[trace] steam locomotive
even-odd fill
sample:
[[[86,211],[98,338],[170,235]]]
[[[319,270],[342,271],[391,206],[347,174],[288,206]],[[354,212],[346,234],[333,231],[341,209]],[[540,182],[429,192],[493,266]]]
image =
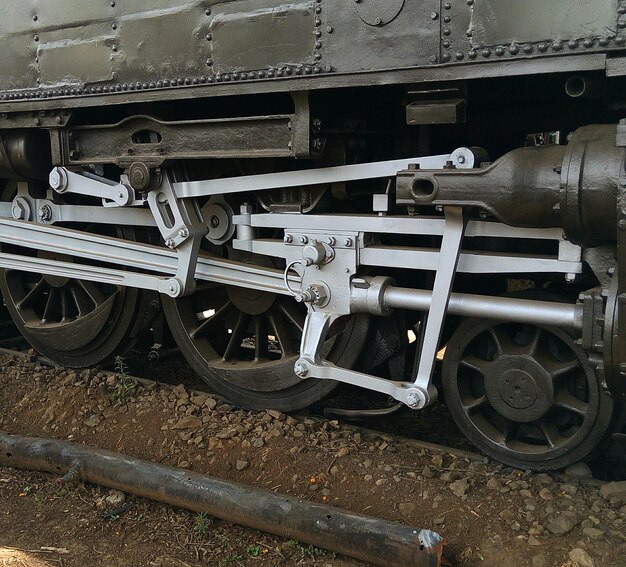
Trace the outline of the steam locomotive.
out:
[[[115,1],[25,0],[0,4],[0,287],[7,311],[29,344],[54,362],[73,367],[96,365],[126,350],[161,311],[188,364],[217,392],[241,407],[295,410],[320,401],[342,382],[388,396],[417,411],[443,399],[459,427],[483,452],[510,465],[537,470],[561,468],[586,457],[621,423],[626,389],[626,333],[619,330],[626,308],[626,210],[626,0],[187,0]]]

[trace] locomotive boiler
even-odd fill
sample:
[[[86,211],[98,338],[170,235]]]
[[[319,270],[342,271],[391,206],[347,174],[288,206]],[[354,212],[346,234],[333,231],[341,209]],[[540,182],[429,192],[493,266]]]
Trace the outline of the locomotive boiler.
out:
[[[626,390],[626,333],[619,329],[626,312],[626,140],[626,0],[190,0],[112,1],[24,0],[0,3],[0,40],[0,290],[13,321],[32,346],[56,363],[76,367],[99,364],[128,349],[161,309],[182,354],[210,387],[240,407],[297,410],[323,399],[341,382],[386,395],[417,411],[443,399],[459,427],[482,451],[508,464],[529,469],[557,469],[584,458],[621,424]]]

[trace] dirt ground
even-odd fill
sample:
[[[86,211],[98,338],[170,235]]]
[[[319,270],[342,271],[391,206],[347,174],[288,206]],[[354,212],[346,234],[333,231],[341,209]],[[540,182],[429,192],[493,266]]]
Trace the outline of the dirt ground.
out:
[[[11,433],[72,440],[327,504],[439,532],[449,541],[445,554],[448,565],[497,567],[625,566],[626,488],[593,480],[518,471],[470,454],[443,452],[385,434],[362,431],[316,417],[288,416],[275,412],[247,412],[235,409],[204,393],[198,395],[182,387],[138,386],[124,377],[113,377],[93,369],[79,372],[44,366],[22,358],[0,355],[0,430]],[[181,567],[206,565],[355,567],[364,564],[294,541],[290,541],[90,485],[58,488],[51,476],[0,468],[0,566],[120,566]]]

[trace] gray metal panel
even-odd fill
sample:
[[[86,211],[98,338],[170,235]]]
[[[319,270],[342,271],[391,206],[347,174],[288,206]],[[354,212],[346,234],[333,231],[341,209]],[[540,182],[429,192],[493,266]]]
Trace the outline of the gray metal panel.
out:
[[[217,4],[213,9],[215,14],[210,25],[210,31],[213,69],[219,73],[225,73],[268,69],[275,66],[310,64],[315,63],[315,2],[311,0],[303,2],[276,5],[276,1],[268,0],[252,3],[246,0]]]
[[[323,4],[322,21],[323,61],[339,72],[354,72],[380,69],[430,65],[434,54],[438,53],[439,35],[439,21],[430,16],[434,13],[439,13],[440,4],[438,0],[405,1],[396,17],[387,24],[383,23],[389,20],[389,9],[386,1],[377,0],[379,17],[373,7],[365,12],[358,2],[342,0],[325,0]],[[370,25],[363,19],[366,12],[368,21],[376,21],[377,17],[382,21],[381,25]],[[398,1],[390,1],[396,8],[392,11],[397,11]]]
[[[523,0],[453,0],[442,2],[442,42],[441,61],[483,61],[493,58],[535,57],[552,54],[568,54],[595,51],[605,51],[611,48],[624,48],[626,40],[622,31],[626,24],[620,10],[626,6],[625,0]]]

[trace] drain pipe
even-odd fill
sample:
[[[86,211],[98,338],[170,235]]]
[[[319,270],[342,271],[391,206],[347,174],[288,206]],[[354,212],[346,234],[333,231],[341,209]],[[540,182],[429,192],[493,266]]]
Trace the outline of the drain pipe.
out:
[[[429,530],[406,527],[399,524],[338,509],[172,467],[95,448],[63,441],[0,434],[0,464],[16,468],[69,476],[76,480],[105,486],[196,512],[202,512],[223,520],[303,542],[383,567],[440,567],[443,543],[441,535]]]

